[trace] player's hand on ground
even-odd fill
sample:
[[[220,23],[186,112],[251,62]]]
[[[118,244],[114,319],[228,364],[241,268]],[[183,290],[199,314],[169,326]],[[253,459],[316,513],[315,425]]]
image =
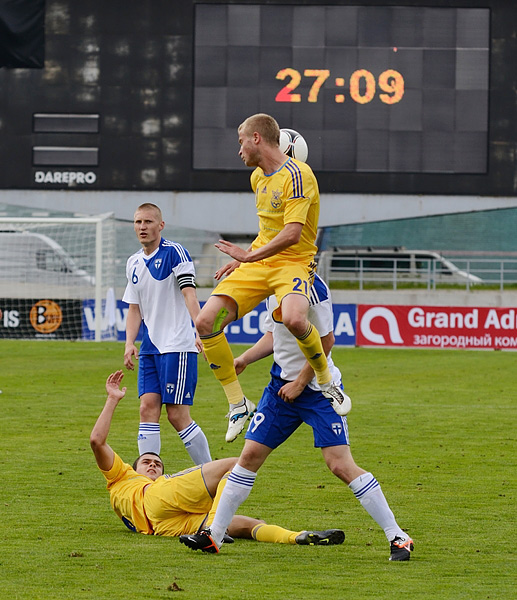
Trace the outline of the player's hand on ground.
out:
[[[296,381],[288,383],[281,387],[278,393],[279,397],[283,400],[288,403],[293,403],[299,396],[302,392],[304,388],[299,385]]]
[[[124,387],[120,390],[120,385],[124,376],[122,370],[119,370],[109,376],[106,381],[106,390],[109,397],[118,401],[120,401],[125,395],[127,389],[128,388]]]
[[[138,348],[133,344],[129,344],[131,345],[126,345],[125,349],[124,358],[124,366],[130,370],[134,370],[134,363],[132,357],[134,356],[137,361],[138,359]]]
[[[217,270],[214,276],[214,279],[219,280],[224,276],[227,276],[233,272],[237,268],[238,268],[241,263],[237,259],[226,264]]]

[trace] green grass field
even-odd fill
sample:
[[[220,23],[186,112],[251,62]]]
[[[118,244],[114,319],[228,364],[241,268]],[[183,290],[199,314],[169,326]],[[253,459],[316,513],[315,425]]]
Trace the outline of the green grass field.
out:
[[[515,597],[517,566],[515,562],[515,462],[516,353],[423,350],[335,349],[334,358],[344,374],[345,388],[354,401],[349,423],[354,460],[377,477],[400,525],[410,533],[417,547],[410,563],[389,563],[387,539],[345,486],[328,472],[306,426],[269,457],[240,512],[294,529],[339,527],[347,531],[344,545],[326,548],[274,545],[239,539],[216,556],[192,552],[175,540],[129,533],[111,510],[103,478],[97,469],[89,445],[89,433],[103,405],[105,377],[122,366],[122,344],[0,341],[1,463],[3,481],[0,508],[2,526],[0,599],[91,599],[130,600],[169,598],[218,599],[389,599],[399,596],[423,599],[494,599]],[[224,443],[226,400],[205,363],[200,364],[200,379],[193,415],[206,432],[214,459],[239,454],[243,437],[232,444]],[[129,391],[116,412],[109,442],[127,462],[137,455],[138,404],[134,372],[124,378]],[[162,451],[167,473],[190,467],[188,456],[175,433],[162,419]],[[268,380],[269,360],[250,367],[242,376],[244,390],[255,401]]]

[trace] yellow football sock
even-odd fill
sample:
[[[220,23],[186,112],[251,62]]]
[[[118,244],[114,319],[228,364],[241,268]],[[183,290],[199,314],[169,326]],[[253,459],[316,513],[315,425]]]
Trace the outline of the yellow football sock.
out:
[[[206,357],[215,376],[222,385],[228,400],[230,404],[237,404],[242,402],[244,395],[236,374],[234,366],[234,358],[224,332],[221,331],[215,334],[201,338]]]
[[[331,381],[331,375],[328,366],[327,358],[322,347],[321,338],[317,329],[310,323],[308,328],[304,335],[296,338],[299,346],[304,355],[313,369],[319,384],[324,384]]]
[[[266,524],[258,524],[252,530],[252,536],[256,541],[264,542],[290,544],[295,544],[297,536],[303,532],[301,531],[296,532],[285,529],[279,526]]]

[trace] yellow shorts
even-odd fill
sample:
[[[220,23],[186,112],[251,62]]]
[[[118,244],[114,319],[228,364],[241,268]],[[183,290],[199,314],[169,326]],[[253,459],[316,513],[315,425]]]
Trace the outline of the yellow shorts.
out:
[[[243,263],[225,279],[219,283],[213,291],[211,295],[225,295],[230,297],[237,303],[237,318],[241,318],[252,310],[262,301],[274,294],[280,307],[283,298],[289,294],[300,294],[308,298],[314,277],[314,263],[308,264],[303,262],[285,261],[272,262],[258,261],[251,263]]]
[[[202,473],[202,466],[198,465],[175,474],[161,476],[151,485],[147,488],[144,497],[144,506],[147,517],[153,528],[155,535],[176,537],[185,534],[196,532],[202,524],[211,508],[213,503],[213,499],[207,490]]]

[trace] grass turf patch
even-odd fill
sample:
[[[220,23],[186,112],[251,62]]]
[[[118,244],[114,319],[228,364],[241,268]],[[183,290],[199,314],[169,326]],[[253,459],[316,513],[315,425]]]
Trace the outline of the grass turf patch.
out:
[[[415,598],[510,598],[515,584],[515,353],[447,350],[336,349],[332,352],[354,404],[348,420],[355,462],[376,476],[400,525],[414,538],[416,547],[410,563],[388,563],[389,548],[384,534],[357,502],[350,490],[328,471],[318,450],[313,448],[312,432],[305,425],[268,458],[241,513],[294,529],[344,528],[347,537],[343,545],[329,548],[274,545],[241,540],[224,547],[218,556],[192,552],[175,540],[129,533],[111,510],[102,475],[97,470],[88,442],[90,431],[105,401],[105,376],[122,366],[123,344],[93,343],[0,341],[0,368],[3,492],[0,506],[3,526],[1,597],[12,599],[87,599],[167,598],[179,591],[182,598],[234,599],[363,598],[387,599],[403,592]],[[200,360],[200,378],[192,414],[208,436],[213,459],[239,454],[244,436],[231,444],[224,443],[227,404],[207,365]],[[109,443],[129,463],[137,455],[138,404],[135,373],[127,373],[124,382],[129,391],[115,413]],[[162,448],[167,473],[190,467],[189,458],[176,434],[162,416]],[[269,359],[249,367],[240,378],[247,395],[256,402],[268,380]]]

